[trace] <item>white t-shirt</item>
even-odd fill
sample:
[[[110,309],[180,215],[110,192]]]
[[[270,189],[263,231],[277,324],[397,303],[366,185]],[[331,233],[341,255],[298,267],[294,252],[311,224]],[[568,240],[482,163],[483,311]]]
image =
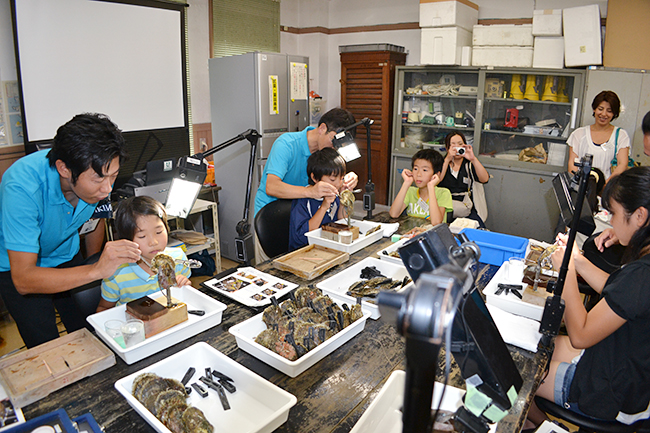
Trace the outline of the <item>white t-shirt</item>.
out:
[[[628,135],[624,129],[615,127],[608,141],[600,145],[594,145],[590,132],[590,126],[585,126],[577,129],[568,137],[567,144],[572,148],[576,155],[580,158],[587,154],[593,154],[593,167],[600,169],[607,180],[611,175],[611,162],[615,155],[615,150],[616,130],[620,130],[618,138],[618,150],[630,147],[630,140]]]

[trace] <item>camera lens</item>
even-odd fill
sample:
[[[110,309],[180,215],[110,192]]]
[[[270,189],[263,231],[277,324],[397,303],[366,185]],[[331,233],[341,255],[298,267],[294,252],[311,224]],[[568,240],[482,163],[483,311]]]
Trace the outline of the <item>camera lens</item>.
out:
[[[457,152],[458,155],[464,155],[465,153],[465,149],[466,148],[462,147],[458,149]]]

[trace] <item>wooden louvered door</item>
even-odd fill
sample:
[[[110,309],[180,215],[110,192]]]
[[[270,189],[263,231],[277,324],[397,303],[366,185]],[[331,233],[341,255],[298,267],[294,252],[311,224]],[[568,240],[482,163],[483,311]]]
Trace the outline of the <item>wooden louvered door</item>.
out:
[[[394,83],[395,79],[395,65],[405,65],[406,54],[390,51],[340,52],[341,64],[341,106],[352,113],[357,121],[365,117],[372,119],[374,123],[371,127],[371,159],[372,179],[375,185],[375,199],[377,204],[388,204],[388,198],[391,142],[392,136]],[[359,188],[363,189],[368,179],[366,133],[365,127],[361,126],[357,128],[357,141],[363,158],[348,163],[348,171],[353,171],[359,175]]]

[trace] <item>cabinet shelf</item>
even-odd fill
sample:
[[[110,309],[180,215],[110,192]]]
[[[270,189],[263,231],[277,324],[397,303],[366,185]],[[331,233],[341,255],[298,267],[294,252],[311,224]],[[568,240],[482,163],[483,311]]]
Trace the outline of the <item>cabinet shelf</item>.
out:
[[[522,99],[502,98],[498,98],[486,97],[484,101],[493,102],[519,103],[526,103],[537,104],[550,105],[550,104],[562,106],[571,107],[572,104],[569,102],[559,102],[540,100],[539,101],[533,100]]]
[[[456,126],[451,127],[449,126],[436,124],[430,125],[432,124],[416,123],[402,123],[402,126],[407,127],[418,127],[431,129],[454,130],[470,131],[474,131],[474,127]]]
[[[407,98],[413,97],[429,99],[437,98],[454,99],[461,99],[476,100],[478,96],[474,95],[440,95],[418,94],[405,94],[404,96],[405,100]]]
[[[494,134],[509,135],[525,137],[553,140],[564,142],[568,139],[561,136],[555,136],[540,134],[529,134],[521,132],[503,130],[489,129],[483,129],[482,133]]]

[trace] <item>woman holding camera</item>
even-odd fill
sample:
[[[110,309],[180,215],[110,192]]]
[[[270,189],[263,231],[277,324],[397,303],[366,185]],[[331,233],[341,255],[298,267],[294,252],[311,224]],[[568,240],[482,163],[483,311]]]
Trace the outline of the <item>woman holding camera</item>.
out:
[[[448,134],[445,139],[445,146],[447,151],[442,170],[443,179],[438,186],[450,189],[453,201],[453,219],[462,217],[476,220],[481,228],[485,228],[485,223],[478,214],[472,196],[472,190],[473,182],[477,181],[483,184],[488,182],[489,174],[473,152],[473,147],[467,144],[466,138],[462,132],[454,131]]]

